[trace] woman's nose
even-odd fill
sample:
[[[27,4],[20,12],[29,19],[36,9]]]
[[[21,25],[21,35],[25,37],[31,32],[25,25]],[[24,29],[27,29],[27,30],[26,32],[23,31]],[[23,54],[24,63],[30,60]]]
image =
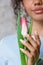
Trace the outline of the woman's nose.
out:
[[[34,4],[35,6],[38,5],[42,5],[42,0],[34,0]]]

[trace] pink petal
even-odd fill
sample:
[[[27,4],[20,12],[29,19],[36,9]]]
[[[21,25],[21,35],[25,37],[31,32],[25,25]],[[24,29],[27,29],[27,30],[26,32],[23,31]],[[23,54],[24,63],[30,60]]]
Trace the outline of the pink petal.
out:
[[[20,22],[21,20],[21,25],[25,23],[26,25],[27,20],[26,22],[26,18],[22,18],[21,16]]]

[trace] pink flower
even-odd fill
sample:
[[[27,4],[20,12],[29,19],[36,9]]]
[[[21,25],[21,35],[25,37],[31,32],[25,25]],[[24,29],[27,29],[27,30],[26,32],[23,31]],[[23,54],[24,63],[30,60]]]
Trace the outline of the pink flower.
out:
[[[24,37],[25,37],[28,31],[28,27],[27,23],[26,18],[22,18],[21,16],[21,24],[22,28],[21,33],[23,36]]]

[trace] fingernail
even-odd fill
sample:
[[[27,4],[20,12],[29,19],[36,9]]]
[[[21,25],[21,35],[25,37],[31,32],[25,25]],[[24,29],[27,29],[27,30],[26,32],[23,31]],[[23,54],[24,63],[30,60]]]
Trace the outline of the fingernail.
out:
[[[24,43],[27,42],[21,39],[20,40],[21,43]]]
[[[20,38],[20,42],[23,42],[22,38],[21,40]]]
[[[21,51],[24,49],[20,48]]]
[[[39,32],[35,31],[35,34],[38,35],[38,33]]]
[[[29,34],[26,34],[26,37],[29,37]]]
[[[36,36],[32,35],[32,38],[36,41],[35,37]]]

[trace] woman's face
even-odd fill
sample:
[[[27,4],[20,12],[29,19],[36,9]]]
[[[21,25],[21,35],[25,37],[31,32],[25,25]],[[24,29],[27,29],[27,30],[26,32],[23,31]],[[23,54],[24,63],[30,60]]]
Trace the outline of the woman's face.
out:
[[[29,16],[34,20],[39,21],[43,21],[43,0],[22,0],[23,5]]]

